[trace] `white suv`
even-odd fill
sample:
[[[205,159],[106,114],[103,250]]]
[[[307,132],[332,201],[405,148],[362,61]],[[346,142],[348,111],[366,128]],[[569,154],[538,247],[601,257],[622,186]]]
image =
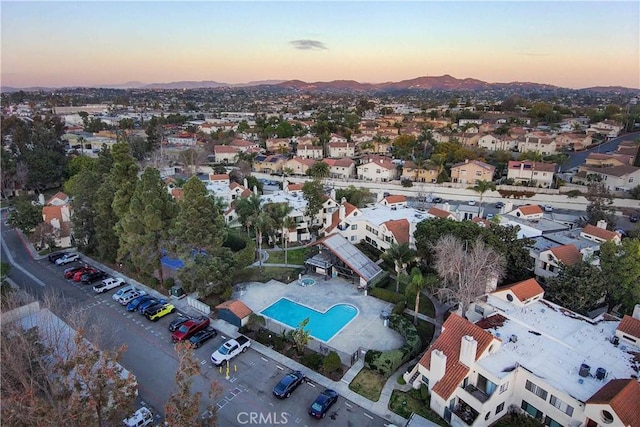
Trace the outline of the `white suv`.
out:
[[[153,421],[153,415],[151,411],[146,407],[142,407],[135,412],[132,416],[122,421],[126,427],[141,427],[150,425]]]
[[[54,261],[56,265],[64,265],[71,262],[76,261],[80,259],[79,254],[75,253],[72,253],[65,255],[58,259]]]
[[[124,279],[120,278],[115,278],[111,277],[101,281],[101,282],[93,287],[93,290],[97,293],[103,293],[115,288],[119,287],[125,283]]]
[[[146,295],[146,292],[142,290],[134,290],[136,291],[128,292],[119,297],[118,302],[122,305],[126,305],[131,301],[139,296]]]
[[[120,289],[112,295],[112,299],[116,301],[118,301],[120,297],[127,293],[132,292],[136,289],[131,285],[125,287]]]

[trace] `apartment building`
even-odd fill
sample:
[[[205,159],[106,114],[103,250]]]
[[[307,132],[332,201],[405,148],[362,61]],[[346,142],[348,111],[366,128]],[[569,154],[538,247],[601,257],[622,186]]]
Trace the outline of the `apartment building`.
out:
[[[640,421],[640,387],[637,378],[639,368],[634,358],[640,347],[623,344],[618,337],[620,327],[633,340],[640,343],[640,319],[634,318],[624,319],[630,326],[612,318],[589,319],[545,300],[543,288],[533,278],[495,290],[472,305],[464,318],[454,313],[443,324],[442,333],[429,348],[415,367],[404,375],[404,379],[416,388],[425,383],[431,393],[430,407],[452,426],[488,426],[510,412],[526,413],[549,426],[637,426]]]
[[[545,163],[525,160],[527,161],[508,161],[507,179],[512,179],[515,184],[537,186],[545,188],[548,188],[552,186],[556,165],[555,163]]]

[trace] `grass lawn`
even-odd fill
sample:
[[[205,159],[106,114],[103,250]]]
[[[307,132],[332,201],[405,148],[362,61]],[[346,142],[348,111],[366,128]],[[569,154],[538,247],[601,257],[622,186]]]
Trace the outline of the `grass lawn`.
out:
[[[287,264],[298,265],[304,265],[304,262],[309,251],[309,249],[305,247],[302,248],[288,251],[287,260]],[[277,250],[279,251],[268,251],[269,257],[266,263],[277,264],[284,264],[284,251]]]
[[[379,400],[381,392],[386,381],[385,377],[378,373],[365,368],[363,368],[349,384],[349,388],[353,391],[374,402]]]
[[[235,273],[232,279],[232,284],[255,281],[258,282],[266,282],[272,279],[274,279],[284,283],[289,283],[297,278],[302,269],[291,267],[287,268],[275,267],[271,267],[264,265],[262,273],[258,267],[246,268]]]
[[[409,418],[412,412],[414,412],[435,423],[442,426],[447,426],[444,420],[429,408],[427,403],[420,399],[415,398],[408,393],[403,392],[399,390],[394,390],[389,401],[389,409],[395,413],[405,418]]]

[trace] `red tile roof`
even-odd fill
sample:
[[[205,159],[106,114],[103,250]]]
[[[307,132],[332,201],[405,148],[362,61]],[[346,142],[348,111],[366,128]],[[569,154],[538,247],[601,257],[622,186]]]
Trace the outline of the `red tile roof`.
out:
[[[518,208],[522,214],[527,216],[529,215],[542,214],[543,212],[542,208],[538,205],[526,205]]]
[[[181,188],[173,188],[171,191],[171,195],[174,199],[178,200],[182,200],[184,196],[184,190]]]
[[[214,307],[219,310],[222,309],[227,309],[237,317],[241,319],[248,316],[252,313],[252,310],[241,301],[239,300],[228,300]]]
[[[57,199],[63,202],[67,202],[69,197],[63,192],[58,192],[50,198],[47,202],[47,204],[51,204],[53,202]]]
[[[616,238],[620,238],[620,236],[617,232],[611,231],[589,224],[583,228],[582,233],[593,236],[600,239],[607,240],[611,240]]]
[[[494,293],[510,290],[519,300],[523,302],[538,295],[543,294],[544,290],[534,278],[532,278],[519,282],[506,286],[498,288]]]
[[[522,165],[526,170],[549,172],[554,172],[556,168],[556,163],[548,163],[529,161],[508,161],[508,168],[513,170],[520,169]]]
[[[406,196],[400,195],[390,195],[384,198],[386,200],[388,204],[402,203],[407,201],[407,200]]]
[[[236,147],[234,147],[223,145],[217,145],[213,147],[214,154],[215,153],[236,153],[240,150]]]
[[[452,214],[451,212],[441,209],[435,207],[431,207],[427,212],[431,215],[441,218],[449,218]]]
[[[325,231],[325,234],[331,231],[340,224],[341,221],[339,217],[340,208],[338,207],[332,214],[332,219],[330,224]],[[345,219],[349,217],[351,213],[357,209],[357,207],[347,202],[342,203],[345,207]]]
[[[400,219],[398,220],[391,220],[384,223],[388,230],[392,233],[396,240],[398,244],[408,243],[410,238],[410,231],[409,233],[410,225],[408,219]]]
[[[582,255],[575,245],[571,244],[560,246],[551,249],[551,251],[556,257],[560,261],[565,265],[569,266],[578,263],[582,259]]]
[[[209,180],[212,181],[220,181],[222,180],[229,181],[229,175],[227,174],[209,174]]]
[[[585,404],[608,404],[625,425],[635,427],[640,426],[640,383],[635,379],[612,379],[589,399]]]
[[[487,219],[479,217],[475,217],[470,221],[477,224],[478,226],[487,228],[490,226],[490,222]]]
[[[631,336],[640,338],[640,320],[639,320],[628,315],[625,315],[622,320],[618,326],[617,330],[618,330],[626,334]]]
[[[322,161],[327,164],[331,167],[348,167],[353,166],[354,162],[352,159],[348,158],[336,159],[326,158],[322,160]]]
[[[287,190],[291,192],[294,191],[301,191],[303,188],[304,184],[300,183],[298,184],[288,184],[287,186]]]
[[[456,388],[462,381],[469,371],[469,368],[459,362],[460,350],[462,337],[469,335],[473,337],[477,342],[477,347],[475,361],[486,350],[494,338],[492,334],[484,330],[480,327],[453,313],[443,324],[441,334],[435,342],[430,346],[428,350],[421,359],[419,364],[430,370],[431,354],[433,350],[441,350],[447,357],[444,377],[434,385],[433,391],[446,400],[452,395]]]

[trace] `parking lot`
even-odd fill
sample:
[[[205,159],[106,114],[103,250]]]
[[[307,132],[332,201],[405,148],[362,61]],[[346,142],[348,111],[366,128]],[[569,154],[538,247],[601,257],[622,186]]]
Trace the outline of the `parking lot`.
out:
[[[217,407],[218,425],[244,425],[249,423],[263,425],[297,425],[304,426],[318,423],[332,423],[339,426],[386,426],[385,420],[369,413],[357,405],[341,397],[330,409],[324,420],[316,420],[307,415],[307,410],[317,396],[324,388],[310,381],[302,383],[288,399],[280,400],[272,395],[273,388],[290,369],[251,349],[233,359],[228,367],[215,367],[210,361],[210,354],[229,338],[223,334],[218,334],[193,352],[201,367],[201,375],[194,377],[192,391],[202,391],[205,401],[201,409],[204,414],[207,404]],[[156,421],[161,422],[164,404],[172,393],[177,360],[168,325],[180,313],[168,314],[154,323],[136,311],[127,311],[125,307],[113,300],[112,296],[118,288],[97,295],[93,290],[93,285],[64,279],[63,274],[64,269],[87,262],[84,258],[60,267],[44,259],[37,262],[47,276],[47,283],[56,288],[71,302],[76,310],[86,313],[91,321],[96,322],[106,331],[100,344],[114,348],[123,344],[128,346],[121,362],[123,366],[135,374],[138,380],[141,405],[149,406],[156,415]],[[208,388],[213,380],[220,385],[222,392],[212,400],[208,400]]]

